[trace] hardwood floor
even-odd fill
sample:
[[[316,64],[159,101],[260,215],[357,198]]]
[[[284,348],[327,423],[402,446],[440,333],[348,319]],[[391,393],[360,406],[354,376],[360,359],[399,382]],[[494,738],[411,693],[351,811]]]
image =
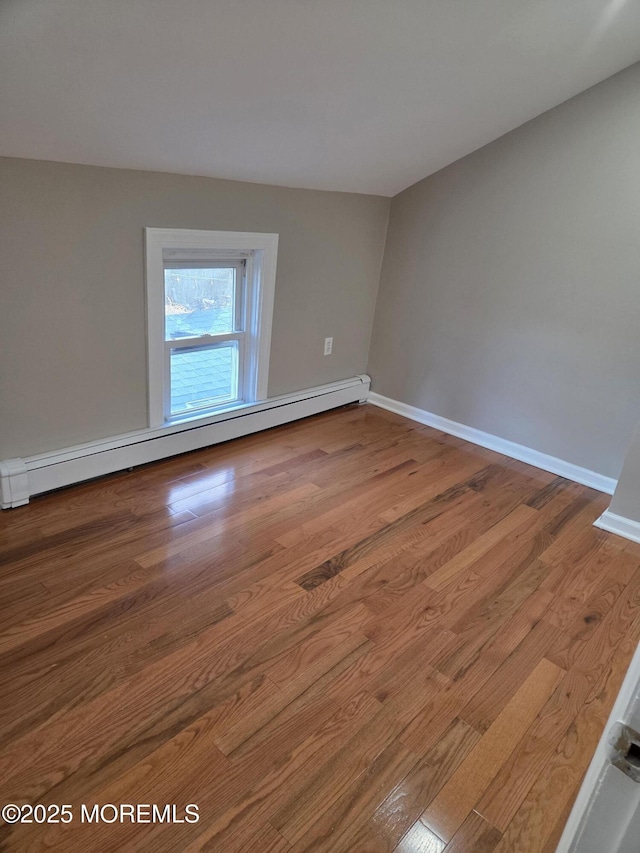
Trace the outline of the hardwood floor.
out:
[[[6,825],[0,821],[0,849],[12,851],[296,851],[431,853],[552,853],[640,635],[640,547],[591,527],[609,497],[370,406],[356,406],[52,494],[0,516],[0,803],[72,805],[71,823]],[[173,804],[180,819],[187,804],[198,805],[199,822],[139,822],[87,823],[81,805]]]

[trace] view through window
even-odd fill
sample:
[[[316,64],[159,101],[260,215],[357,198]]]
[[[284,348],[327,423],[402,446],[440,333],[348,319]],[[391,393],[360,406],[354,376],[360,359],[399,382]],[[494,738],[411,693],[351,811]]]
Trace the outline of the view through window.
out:
[[[241,383],[244,328],[243,283],[244,261],[210,264],[199,267],[189,267],[182,265],[165,265],[165,346],[168,358],[170,396],[168,416],[173,417],[234,402],[244,397]]]

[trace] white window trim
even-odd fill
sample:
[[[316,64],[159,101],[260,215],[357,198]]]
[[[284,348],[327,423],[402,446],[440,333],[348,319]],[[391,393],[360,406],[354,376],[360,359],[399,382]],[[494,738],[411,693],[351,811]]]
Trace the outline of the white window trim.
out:
[[[247,257],[247,284],[250,289],[252,303],[249,309],[250,320],[246,329],[247,342],[256,352],[255,370],[250,372],[246,385],[250,399],[241,405],[251,405],[267,399],[268,378],[278,242],[278,234],[156,228],[146,227],[145,235],[148,395],[149,428],[166,426],[164,411],[164,252],[174,250],[211,251],[229,257],[242,255]],[[206,417],[206,413],[193,414],[189,419]]]

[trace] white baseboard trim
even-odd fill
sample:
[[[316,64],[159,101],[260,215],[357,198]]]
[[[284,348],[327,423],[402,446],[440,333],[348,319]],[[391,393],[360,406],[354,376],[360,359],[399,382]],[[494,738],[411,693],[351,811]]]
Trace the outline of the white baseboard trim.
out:
[[[613,494],[616,484],[616,480],[558,458],[542,453],[533,449],[482,431],[378,394],[372,391],[368,398],[368,402],[395,413],[481,446],[605,493]]]
[[[609,532],[614,533],[622,537],[635,542],[640,542],[640,522],[613,513],[608,509],[594,522],[594,526]]]
[[[26,504],[32,496],[103,475],[212,445],[280,425],[350,403],[367,401],[371,378],[364,374],[349,379],[270,399],[260,403],[239,407],[220,414],[159,428],[150,428],[31,457],[0,461],[0,491],[2,510]]]

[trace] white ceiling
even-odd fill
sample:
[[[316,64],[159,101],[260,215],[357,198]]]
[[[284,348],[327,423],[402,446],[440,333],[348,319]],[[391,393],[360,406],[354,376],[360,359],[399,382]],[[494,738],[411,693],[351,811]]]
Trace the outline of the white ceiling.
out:
[[[636,0],[0,0],[0,151],[1,155],[213,176],[282,185],[391,195],[610,75],[640,59],[640,3]]]

